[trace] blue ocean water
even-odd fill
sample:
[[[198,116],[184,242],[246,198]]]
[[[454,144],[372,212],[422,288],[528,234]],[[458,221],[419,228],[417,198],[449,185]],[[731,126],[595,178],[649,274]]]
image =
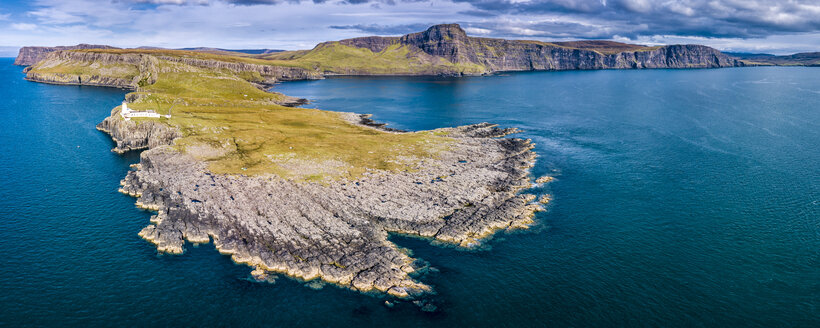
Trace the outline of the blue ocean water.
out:
[[[392,239],[439,270],[420,277],[439,292],[430,299],[440,310],[428,314],[405,302],[389,309],[381,299],[329,286],[316,290],[284,277],[271,284],[249,282],[249,270],[218,254],[211,245],[189,246],[183,256],[160,255],[137,235],[151,214],[134,208],[134,199],[116,192],[119,181],[139,156],[134,152],[121,157],[109,151],[113,143],[93,126],[123,99],[123,90],[47,85],[24,81],[20,67],[11,66],[12,59],[0,59],[0,246],[4,252],[0,267],[0,326],[169,326],[349,326],[372,325],[411,326],[597,326],[820,327],[820,71],[816,68],[749,68],[706,70],[591,71],[523,73],[471,78],[338,78],[280,84],[274,90],[314,101],[309,107],[365,113],[396,128],[425,129],[487,121],[526,130],[519,136],[534,139],[539,157],[534,174],[554,174],[558,180],[535,192],[549,192],[555,197],[547,212],[537,215],[538,227],[529,232],[497,235],[488,251],[468,252],[433,246],[422,240],[400,237]]]

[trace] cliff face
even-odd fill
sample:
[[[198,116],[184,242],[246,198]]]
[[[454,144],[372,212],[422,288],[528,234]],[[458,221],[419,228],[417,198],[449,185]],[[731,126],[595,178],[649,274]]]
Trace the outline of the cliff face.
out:
[[[363,37],[323,43],[308,51],[286,52],[276,55],[258,57],[258,63],[226,56],[227,60],[193,56],[152,54],[158,59],[204,68],[257,73],[264,78],[254,83],[270,85],[277,81],[318,79],[327,74],[362,75],[467,75],[486,74],[503,71],[605,69],[682,68],[709,68],[745,66],[744,62],[712,48],[700,45],[675,45],[651,47],[607,41],[583,41],[551,43],[535,41],[495,39],[471,37],[457,24],[434,25],[423,32],[408,34],[401,37]],[[27,47],[22,49],[15,63],[21,65],[33,65],[39,61],[52,60],[67,60],[89,62],[115,62],[119,64],[134,64],[149,54],[131,53],[71,52],[66,49],[111,48],[106,46],[79,45],[71,47]],[[134,88],[139,81],[123,77],[113,80],[95,76],[81,76],[77,74],[52,74],[47,76],[34,72],[29,75],[29,79],[49,83],[100,85]],[[264,59],[271,59],[270,64],[265,64]]]
[[[172,145],[174,140],[182,136],[178,130],[167,125],[152,121],[141,122],[140,125],[133,121],[126,121],[120,118],[120,108],[115,108],[111,113],[111,115],[98,124],[96,128],[110,135],[117,145],[112,151],[119,153],[123,153],[132,150],[155,148],[164,145]]]
[[[674,68],[709,68],[743,66],[742,62],[726,55],[715,49],[700,45],[673,45],[657,47],[648,47],[612,42],[590,41],[581,41],[565,43],[547,43],[543,42],[469,37],[457,24],[434,25],[424,32],[413,33],[397,38],[383,38],[369,37],[344,40],[339,42],[344,45],[370,49],[375,52],[381,51],[392,44],[399,44],[414,49],[419,53],[441,58],[456,64],[473,64],[485,67],[485,73],[502,71],[552,70],[601,69]],[[411,51],[411,56],[416,55]]]
[[[240,62],[230,62],[214,60],[172,56],[159,56],[158,58],[164,60],[181,63],[193,66],[214,69],[226,69],[235,72],[258,72],[262,77],[270,78],[268,82],[300,80],[321,79],[322,75],[318,72],[297,67],[293,67],[253,64]]]
[[[41,60],[34,65],[26,68],[27,79],[32,81],[55,84],[84,85],[115,87],[127,89],[136,89],[141,80],[145,83],[154,83],[157,75],[156,58],[138,54],[115,54],[90,52],[56,51],[46,54]]]
[[[318,72],[296,67],[288,67],[213,60],[174,56],[166,56],[135,53],[114,53],[66,51],[62,50],[48,53],[36,64],[28,67],[24,70],[27,74],[26,79],[33,81],[56,84],[105,86],[129,89],[136,89],[141,85],[153,84],[161,70],[157,65],[159,60],[210,69],[227,70],[237,73],[248,72],[257,73],[262,77],[263,81],[255,81],[263,87],[270,85],[278,81],[316,79],[323,77]],[[289,97],[284,102],[289,105],[299,104],[301,100],[297,98]]]
[[[14,63],[15,65],[28,66],[35,64],[44,58],[49,53],[63,50],[86,49],[117,49],[114,47],[103,45],[80,44],[73,46],[40,47],[25,47],[21,48],[17,57]]]
[[[454,63],[480,63],[475,47],[472,43],[473,39],[467,36],[465,31],[456,24],[444,24],[433,26],[426,31],[406,35],[400,38],[400,43],[416,47],[428,54],[435,56],[442,57]]]
[[[55,73],[43,74],[36,72],[28,72],[26,78],[27,80],[51,84],[78,85],[98,86],[107,87],[113,87],[127,89],[133,89],[135,88],[132,80],[120,78],[116,78],[105,76],[100,76],[96,75],[88,76]]]
[[[396,37],[383,37],[373,36],[371,37],[366,37],[350,39],[342,40],[338,42],[341,44],[358,48],[365,48],[370,50],[373,52],[380,52],[384,50],[389,46],[396,43],[400,39]]]

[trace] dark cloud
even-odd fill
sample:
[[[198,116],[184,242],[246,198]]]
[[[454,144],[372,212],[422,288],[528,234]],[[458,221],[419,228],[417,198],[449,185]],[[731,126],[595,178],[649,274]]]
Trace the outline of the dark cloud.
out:
[[[500,14],[496,12],[481,10],[464,10],[466,11],[462,11],[458,12],[459,14],[478,17],[486,18],[499,16]]]
[[[285,2],[284,0],[226,0],[226,2],[241,5],[251,5],[270,4],[277,4]]]
[[[346,30],[354,30],[373,35],[400,35],[417,32],[425,30],[430,26],[436,24],[432,23],[420,23],[416,24],[395,25],[391,26],[374,24],[338,25],[328,26],[333,29]]]
[[[492,31],[487,35],[503,37],[547,37],[608,38],[619,37],[634,38],[659,35],[720,38],[758,38],[766,36],[820,31],[820,0],[441,0],[437,1],[429,0],[131,0],[137,2],[157,4],[201,4],[205,1],[230,3],[243,6],[270,5],[285,3],[323,3],[354,6],[368,4],[371,10],[384,10],[401,3],[418,2],[429,2],[435,9],[437,4],[446,7],[466,7],[452,13],[452,20],[467,20],[471,17],[476,17],[473,23],[465,22],[468,26]],[[394,34],[412,32],[408,26],[423,27],[421,23],[391,26],[367,24],[338,25],[333,28],[354,30],[374,34]]]
[[[226,0],[222,1],[239,5],[246,5],[248,6],[266,4],[268,5],[273,4],[277,4],[285,2],[294,3],[307,2],[311,2],[319,4],[329,2],[331,3],[357,5],[364,4],[379,4],[396,5],[397,0]],[[431,0],[399,0],[397,2],[426,2]]]
[[[569,21],[585,21],[593,25],[606,27],[607,32],[603,34],[627,36],[667,34],[672,35],[715,37],[762,37],[778,33],[812,32],[820,31],[820,1],[816,0],[690,0],[668,1],[638,0],[540,0],[525,1],[495,0],[452,0],[461,3],[467,3],[479,10],[482,15],[489,16],[493,14],[511,16],[556,15],[564,17]],[[574,31],[574,27],[563,31],[550,30],[546,34],[563,34]]]

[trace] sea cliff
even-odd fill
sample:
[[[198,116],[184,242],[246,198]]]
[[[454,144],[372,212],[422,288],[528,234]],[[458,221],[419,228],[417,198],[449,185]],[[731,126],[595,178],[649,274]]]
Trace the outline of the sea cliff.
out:
[[[86,51],[87,60],[102,61],[106,58],[89,58],[99,54],[135,54],[152,55],[157,58],[205,68],[225,69],[259,74],[262,78],[255,82],[266,87],[277,81],[316,79],[332,75],[479,75],[505,71],[603,69],[690,68],[712,68],[744,66],[746,62],[706,46],[692,45],[645,46],[607,41],[548,42],[470,37],[458,24],[443,24],[433,26],[424,31],[397,37],[363,37],[322,43],[310,50],[288,51],[255,55],[225,52],[214,53],[159,49],[118,49],[105,46],[81,45],[69,47],[26,47],[20,50],[16,63],[22,65],[32,65],[49,58],[48,54],[56,52],[68,57],[78,53],[64,50],[98,48],[109,51]],[[52,77],[30,76],[42,82],[84,84],[72,77],[62,76]],[[102,81],[84,80],[91,85],[133,85],[127,81]]]
[[[456,63],[473,63],[485,66],[488,72],[507,71],[600,69],[665,68],[711,68],[741,66],[742,64],[717,50],[706,46],[698,45],[675,45],[652,47],[634,46],[629,50],[611,53],[609,49],[592,47],[586,49],[576,48],[560,43],[479,38],[469,37],[461,27],[456,24],[435,25],[426,31],[403,36],[397,41],[401,44],[416,47],[429,54],[445,58]],[[584,42],[576,42],[575,46],[583,45]]]
[[[40,47],[32,46],[22,47],[19,51],[18,55],[14,61],[14,65],[29,66],[35,64],[44,58],[49,53],[56,51],[82,49],[115,49],[114,47],[103,45],[81,44],[73,46]]]
[[[605,69],[681,68],[711,68],[744,66],[744,62],[726,55],[715,49],[700,45],[674,45],[650,47],[606,41],[545,42],[520,40],[511,40],[471,37],[457,24],[434,25],[425,31],[397,37],[364,37],[323,43],[308,51],[286,52],[269,55],[264,58],[279,60],[279,64],[311,65],[328,74],[365,75],[465,75],[489,74],[502,71]]]

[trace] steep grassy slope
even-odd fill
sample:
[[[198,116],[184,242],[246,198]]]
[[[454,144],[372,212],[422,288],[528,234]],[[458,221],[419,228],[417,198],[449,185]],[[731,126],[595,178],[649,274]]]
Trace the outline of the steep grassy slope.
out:
[[[317,70],[329,73],[353,75],[361,74],[390,75],[449,74],[456,72],[467,74],[480,74],[486,70],[482,65],[467,63],[454,63],[440,57],[432,56],[408,45],[392,44],[378,51],[374,51],[368,48],[356,47],[337,42],[326,42],[309,51],[279,53],[264,57],[277,65],[293,65],[304,68]]]

